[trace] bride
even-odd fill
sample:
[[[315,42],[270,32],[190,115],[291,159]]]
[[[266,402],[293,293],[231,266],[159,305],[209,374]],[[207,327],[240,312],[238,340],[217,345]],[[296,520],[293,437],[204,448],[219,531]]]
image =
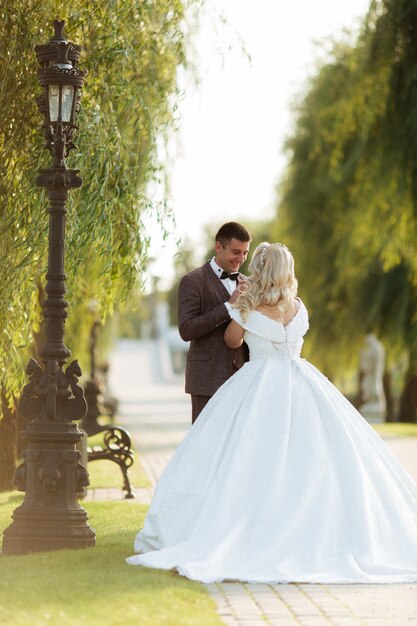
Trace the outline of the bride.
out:
[[[143,527],[135,541],[135,555],[127,559],[128,564],[163,569],[175,569],[185,577],[207,583],[227,579],[256,582],[365,583],[417,582],[417,486],[382,440],[337,389],[312,365],[300,357],[303,338],[308,329],[308,313],[302,301],[296,297],[297,287],[292,256],[285,245],[262,243],[256,248],[250,266],[250,275],[232,313],[232,320],[224,333],[228,347],[235,348],[245,341],[250,349],[250,361],[222,386],[209,402],[176,451],[161,477]]]

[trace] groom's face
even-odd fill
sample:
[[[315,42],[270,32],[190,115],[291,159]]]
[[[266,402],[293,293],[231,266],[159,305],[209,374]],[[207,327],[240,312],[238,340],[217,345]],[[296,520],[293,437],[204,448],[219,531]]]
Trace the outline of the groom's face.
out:
[[[246,259],[249,251],[250,242],[244,242],[234,238],[222,245],[220,241],[216,241],[215,246],[216,253],[215,258],[216,263],[223,269],[229,273],[238,271],[239,269]]]

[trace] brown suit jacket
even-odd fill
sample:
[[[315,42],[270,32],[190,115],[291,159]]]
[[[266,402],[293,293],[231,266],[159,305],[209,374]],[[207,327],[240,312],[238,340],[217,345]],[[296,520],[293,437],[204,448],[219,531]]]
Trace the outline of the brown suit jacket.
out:
[[[186,393],[211,397],[223,383],[243,365],[248,359],[248,349],[246,344],[237,349],[229,349],[224,341],[224,333],[227,323],[231,320],[229,314],[224,304],[230,297],[229,293],[207,262],[201,267],[190,272],[183,277],[179,285],[178,294],[178,322],[180,335],[186,341],[190,341],[190,347],[187,357],[185,387]]]

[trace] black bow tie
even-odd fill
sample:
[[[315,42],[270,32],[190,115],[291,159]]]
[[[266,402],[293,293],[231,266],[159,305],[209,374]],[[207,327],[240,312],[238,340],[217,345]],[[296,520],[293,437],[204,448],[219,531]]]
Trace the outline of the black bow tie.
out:
[[[237,281],[239,276],[239,272],[234,272],[229,274],[228,272],[224,271],[223,271],[220,277],[221,279],[221,280],[229,278],[230,279],[234,281]]]

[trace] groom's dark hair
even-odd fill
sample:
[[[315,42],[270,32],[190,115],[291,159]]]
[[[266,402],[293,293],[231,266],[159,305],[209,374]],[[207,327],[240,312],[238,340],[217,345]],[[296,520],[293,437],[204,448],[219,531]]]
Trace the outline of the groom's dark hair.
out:
[[[217,233],[215,237],[215,241],[219,241],[223,246],[227,243],[233,238],[240,240],[238,241],[246,242],[251,241],[251,236],[249,232],[242,224],[235,222],[227,222],[221,226]]]

